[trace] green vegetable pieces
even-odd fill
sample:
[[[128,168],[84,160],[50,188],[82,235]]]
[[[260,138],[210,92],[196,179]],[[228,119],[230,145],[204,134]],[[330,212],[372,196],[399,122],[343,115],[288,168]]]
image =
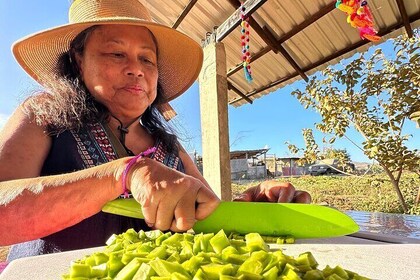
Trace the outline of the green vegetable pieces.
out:
[[[158,230],[136,232],[132,228],[123,233],[110,237],[104,250],[85,257],[72,263],[67,274],[62,275],[62,279],[70,280],[77,279],[113,279],[126,280],[130,279],[171,280],[255,279],[272,280],[286,280],[353,279],[362,280],[366,278],[338,266],[333,268],[327,266],[322,270],[318,269],[318,264],[311,252],[305,252],[295,258],[285,255],[281,250],[271,251],[266,242],[258,233],[250,233],[244,236],[244,240],[233,239],[232,235],[228,237],[223,230],[215,234],[211,233],[193,235],[189,233],[164,233]]]

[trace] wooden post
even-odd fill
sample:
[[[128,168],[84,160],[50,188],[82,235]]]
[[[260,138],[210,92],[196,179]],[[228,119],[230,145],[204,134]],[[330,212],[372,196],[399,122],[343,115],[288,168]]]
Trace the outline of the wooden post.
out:
[[[277,175],[277,170],[278,172],[277,167],[276,154],[274,154],[274,164],[275,170],[274,177],[278,176]]]
[[[289,173],[290,177],[293,177],[292,174],[293,176],[292,171],[292,160],[293,159],[289,158],[289,169],[290,175]]]
[[[268,171],[266,160],[266,153],[265,151],[263,158],[265,172],[264,170],[264,179],[268,178],[267,177],[267,169]]]
[[[230,160],[229,141],[228,118],[227,82],[226,55],[223,43],[216,43],[213,36],[213,40],[208,40],[204,49],[204,60],[203,67],[199,76],[200,105],[201,113],[202,146],[203,154],[203,175],[219,198],[225,201],[230,201],[232,197],[231,190],[231,179]]]

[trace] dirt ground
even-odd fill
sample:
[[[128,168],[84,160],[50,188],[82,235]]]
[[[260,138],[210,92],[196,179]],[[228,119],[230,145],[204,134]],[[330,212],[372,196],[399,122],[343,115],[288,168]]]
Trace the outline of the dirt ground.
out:
[[[9,247],[7,246],[3,247],[0,247],[0,262],[2,262],[6,261],[7,256],[9,249]]]

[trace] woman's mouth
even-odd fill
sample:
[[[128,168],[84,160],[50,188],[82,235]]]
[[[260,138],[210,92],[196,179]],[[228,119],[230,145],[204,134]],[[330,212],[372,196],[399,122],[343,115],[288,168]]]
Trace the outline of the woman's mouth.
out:
[[[141,94],[145,92],[144,88],[138,85],[134,85],[132,86],[128,86],[124,87],[124,90],[131,92],[133,94]]]

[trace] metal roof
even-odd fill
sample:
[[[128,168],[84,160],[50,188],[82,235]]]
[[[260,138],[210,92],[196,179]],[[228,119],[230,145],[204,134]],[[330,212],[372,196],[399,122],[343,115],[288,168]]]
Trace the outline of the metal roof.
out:
[[[247,150],[231,151],[230,154],[230,159],[247,159],[256,158],[261,155],[266,154],[269,149],[257,149],[253,150]]]
[[[358,32],[347,23],[345,13],[335,8],[336,0],[271,0],[265,1],[249,0],[247,1],[264,3],[250,15],[250,44],[252,75],[254,80],[251,84],[246,81],[241,65],[240,26],[236,27],[225,37],[221,40],[225,45],[227,60],[228,86],[228,103],[236,107],[253,101],[299,79],[312,74],[328,65],[337,64],[341,59],[349,57],[356,53],[367,50],[373,43],[360,39]],[[148,0],[145,4],[150,10],[152,17],[157,21],[173,27],[187,34],[195,40],[200,43],[219,26],[223,24],[236,11],[240,4],[238,0]],[[368,4],[375,20],[375,27],[383,37],[379,43],[403,33],[412,31],[420,25],[420,0],[369,0]]]

